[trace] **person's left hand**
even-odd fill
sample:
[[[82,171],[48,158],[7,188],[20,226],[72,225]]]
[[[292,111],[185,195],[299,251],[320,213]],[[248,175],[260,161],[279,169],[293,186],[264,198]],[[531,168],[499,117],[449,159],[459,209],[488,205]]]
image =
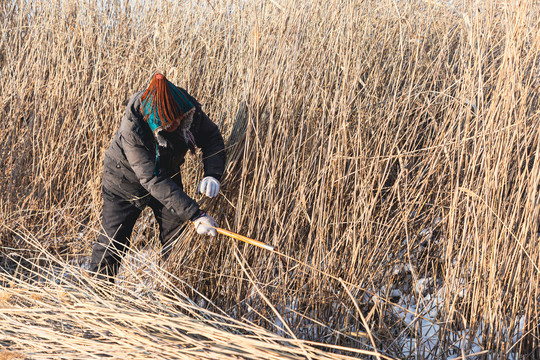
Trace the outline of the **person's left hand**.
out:
[[[216,197],[219,192],[220,186],[220,182],[215,178],[211,176],[207,176],[203,178],[198,187],[198,192],[205,195],[210,198]]]

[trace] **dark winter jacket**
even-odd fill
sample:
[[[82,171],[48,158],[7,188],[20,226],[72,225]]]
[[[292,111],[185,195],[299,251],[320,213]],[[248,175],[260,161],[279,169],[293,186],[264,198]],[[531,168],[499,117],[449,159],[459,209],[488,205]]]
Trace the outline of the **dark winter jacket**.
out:
[[[187,123],[182,123],[177,131],[170,133],[162,131],[159,149],[160,157],[158,170],[159,174],[155,176],[156,164],[156,140],[149,127],[139,112],[142,92],[133,95],[129,101],[119,128],[114,137],[105,155],[103,174],[103,185],[109,192],[131,201],[137,206],[143,208],[151,199],[149,195],[161,202],[166,207],[185,221],[189,219],[198,212],[199,207],[197,203],[184,192],[179,168],[183,163],[188,147],[180,129],[189,129],[194,136],[196,145],[202,150],[203,163],[205,176],[213,176],[219,180],[223,174],[225,163],[225,155],[223,138],[218,128],[201,109],[200,104],[184,90],[180,89],[196,107],[191,124]]]

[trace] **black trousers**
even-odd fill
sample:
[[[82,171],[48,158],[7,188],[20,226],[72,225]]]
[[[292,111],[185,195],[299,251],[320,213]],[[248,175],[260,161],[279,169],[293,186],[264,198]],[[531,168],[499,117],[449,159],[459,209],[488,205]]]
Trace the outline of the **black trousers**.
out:
[[[105,278],[113,282],[121,261],[126,249],[130,244],[130,238],[132,231],[137,219],[143,210],[143,207],[113,194],[103,187],[102,231],[93,247],[90,263],[90,271],[101,278]],[[165,248],[172,238],[176,235],[180,234],[183,227],[183,221],[176,215],[171,212],[158,201],[151,197],[147,203],[152,209],[159,227],[160,235],[160,240],[165,249],[162,256],[167,257],[170,252],[170,246],[167,250]]]

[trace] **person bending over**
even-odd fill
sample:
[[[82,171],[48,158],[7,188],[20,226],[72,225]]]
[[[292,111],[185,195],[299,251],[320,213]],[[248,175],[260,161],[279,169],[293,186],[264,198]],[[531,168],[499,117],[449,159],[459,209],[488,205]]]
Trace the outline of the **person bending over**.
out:
[[[220,179],[224,171],[225,163],[224,141],[218,128],[201,109],[201,105],[183,89],[174,85],[162,73],[154,75],[147,89],[135,94],[130,98],[120,125],[105,155],[103,166],[102,193],[103,197],[102,231],[93,247],[90,263],[90,272],[102,278],[106,278],[113,282],[137,218],[146,206],[150,206],[158,223],[161,243],[165,246],[178,233],[185,222],[191,220],[198,234],[216,236],[216,221],[202,210],[197,203],[184,192],[180,172],[180,168],[188,151],[195,153],[197,147],[202,150],[204,176],[197,190],[209,197],[216,197],[220,188]]]

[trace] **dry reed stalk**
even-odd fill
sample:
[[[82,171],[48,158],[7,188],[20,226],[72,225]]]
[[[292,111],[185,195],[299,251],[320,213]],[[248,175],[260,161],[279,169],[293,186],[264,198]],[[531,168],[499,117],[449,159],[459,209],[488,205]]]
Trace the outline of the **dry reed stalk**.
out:
[[[25,357],[23,354],[9,351],[0,351],[0,360],[9,360],[24,359]]]
[[[299,262],[289,268],[277,266],[272,254],[220,238],[205,242],[188,230],[177,241],[169,265],[175,285],[197,298],[205,296],[216,308],[272,330],[275,317],[235,258],[236,250],[247,263],[258,288],[274,308],[284,310],[283,319],[298,338],[323,340],[329,345],[364,348],[366,343],[345,334],[360,331],[364,326],[353,308],[368,313],[371,330],[384,338],[389,356],[408,357],[401,344],[416,325],[404,325],[394,309],[425,302],[426,292],[439,295],[435,324],[444,323],[437,333],[439,354],[471,354],[476,346],[499,358],[515,353],[534,358],[538,347],[540,263],[540,159],[539,67],[540,31],[538,5],[533,2],[464,1],[456,3],[413,1],[366,1],[262,2],[162,3],[138,2],[131,4],[56,0],[51,2],[15,1],[1,4],[0,81],[0,210],[1,266],[23,269],[25,263],[9,261],[8,253],[39,255],[35,243],[66,257],[88,252],[99,231],[101,160],[122,115],[124,101],[134,92],[144,88],[154,71],[163,71],[198,98],[207,112],[232,140],[222,197],[205,205],[227,229],[272,245]],[[146,213],[134,232],[133,246],[156,242],[157,227]],[[202,172],[196,158],[188,158],[182,173],[187,192],[192,195]],[[428,354],[433,351],[417,332],[412,341]],[[234,129],[234,116],[242,106],[241,137]],[[346,283],[357,303],[341,289],[339,277]],[[390,294],[397,289],[404,295],[397,301]],[[419,291],[424,280],[431,285]],[[367,294],[377,294],[375,304]]]

